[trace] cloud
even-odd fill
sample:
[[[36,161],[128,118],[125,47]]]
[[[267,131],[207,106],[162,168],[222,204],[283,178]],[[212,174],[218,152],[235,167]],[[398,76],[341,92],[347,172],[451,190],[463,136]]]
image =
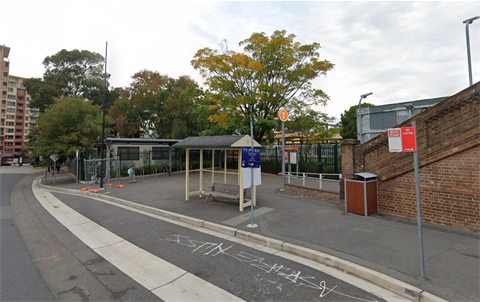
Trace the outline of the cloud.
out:
[[[78,0],[36,1],[0,1],[0,11],[7,12],[0,20],[0,43],[10,46],[11,74],[25,77],[41,77],[44,71],[42,59],[64,49],[83,49],[105,54],[105,42],[108,41],[107,69],[111,76],[110,84],[122,87],[129,85],[133,74],[142,69],[149,69],[173,76],[188,75],[203,84],[200,74],[189,64],[197,50],[207,47],[217,49],[220,42],[225,38],[232,50],[243,51],[237,44],[255,32],[264,32],[268,35],[283,29],[297,36],[296,40],[302,44],[321,43],[320,58],[330,60],[336,67],[325,76],[314,80],[314,86],[325,91],[332,98],[327,106],[317,109],[336,117],[356,103],[362,93],[373,92],[367,101],[377,105],[452,95],[468,86],[465,27],[462,21],[480,14],[480,3],[476,1],[221,1],[115,1],[111,0],[83,1]],[[475,82],[480,81],[480,19],[469,26],[472,55],[473,78]],[[20,10],[23,22],[17,20]]]

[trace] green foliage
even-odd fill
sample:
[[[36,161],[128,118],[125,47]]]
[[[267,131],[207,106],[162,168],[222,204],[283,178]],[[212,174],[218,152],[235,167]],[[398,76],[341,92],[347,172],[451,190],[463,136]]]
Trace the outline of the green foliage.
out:
[[[68,51],[64,49],[53,55],[45,58],[43,64],[46,69],[42,78],[32,78],[24,80],[24,85],[28,93],[31,97],[30,106],[38,109],[43,112],[55,103],[55,100],[63,96],[71,96],[84,98],[92,101],[94,105],[103,106],[103,95],[105,84],[104,65],[104,58],[100,54],[91,52],[86,50],[81,51],[77,50]],[[105,108],[108,108],[113,101],[119,95],[119,91],[107,91]],[[109,76],[107,73],[107,81]],[[108,88],[108,81],[106,85]]]
[[[343,139],[357,139],[357,113],[358,105],[355,105],[350,107],[348,111],[346,109],[342,115],[341,113],[341,118],[340,118],[342,126],[340,130],[340,135],[341,135]],[[368,107],[375,106],[375,105],[365,102],[367,103],[362,103],[362,107]]]
[[[153,137],[160,138],[177,138],[179,139],[197,135],[201,129],[201,124],[199,124],[194,112],[198,107],[197,103],[199,99],[203,98],[203,92],[198,86],[194,80],[187,76],[180,76],[178,80],[159,73],[147,70],[143,70],[133,75],[133,81],[123,94],[121,99],[116,101],[113,107],[109,109],[109,114],[116,122],[115,128],[119,133],[121,137],[130,137],[139,136],[144,133],[152,134]]]
[[[282,108],[291,109],[294,97],[296,103],[305,108],[315,105],[325,105],[329,97],[321,90],[312,88],[311,83],[314,79],[332,69],[334,65],[326,60],[320,61],[318,51],[321,46],[317,43],[303,45],[294,41],[295,35],[287,35],[285,31],[275,31],[270,38],[263,33],[253,33],[248,39],[241,41],[239,45],[244,47],[245,53],[238,53],[228,50],[228,46],[225,40],[221,43],[221,51],[205,48],[198,51],[191,62],[194,68],[199,70],[210,89],[206,96],[203,110],[209,108],[209,121],[213,123],[203,134],[250,134],[250,121],[254,119],[254,138],[259,142],[272,139],[274,130],[278,128],[276,117],[278,111]]]
[[[77,149],[81,154],[93,151],[93,142],[98,141],[102,130],[102,111],[99,106],[93,105],[91,101],[85,101],[83,98],[67,97],[61,99],[46,112],[39,115],[38,121],[38,125],[31,130],[34,132],[35,139],[31,143],[31,147],[34,147],[33,156],[37,157],[41,156],[47,158],[53,154],[57,154],[62,158],[74,156]],[[112,122],[107,116],[106,121],[107,126]]]
[[[295,106],[293,111],[290,116],[290,120],[285,123],[285,126],[290,130],[295,131],[298,135],[299,140],[301,145],[309,145],[325,141],[332,138],[338,129],[333,128],[328,128],[326,124],[334,122],[334,118],[330,117],[326,114],[316,111],[312,109],[299,106]]]

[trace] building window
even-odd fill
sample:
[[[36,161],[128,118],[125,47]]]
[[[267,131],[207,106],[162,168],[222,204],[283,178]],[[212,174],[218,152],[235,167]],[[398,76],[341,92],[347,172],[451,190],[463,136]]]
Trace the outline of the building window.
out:
[[[168,160],[169,158],[169,148],[163,147],[153,147],[152,150],[152,160]]]
[[[7,106],[15,106],[15,102],[7,101]]]
[[[123,160],[139,160],[139,147],[118,147],[118,154],[120,155],[120,159]]]
[[[22,133],[22,129],[15,129],[15,132],[20,133]]]
[[[15,139],[22,139],[22,136],[15,136]]]
[[[17,113],[22,114],[23,114],[23,110],[17,109]]]
[[[7,108],[6,110],[8,110],[5,112],[10,113],[15,113],[15,109],[11,108]]]
[[[15,95],[9,95],[8,94],[7,99],[14,100],[16,99]]]
[[[30,123],[30,127],[34,127],[38,125],[35,123]]]
[[[15,118],[15,116],[13,115],[7,115],[6,119],[9,119],[14,120]]]
[[[13,140],[13,135],[6,135],[5,138],[7,140]]]
[[[8,87],[7,91],[10,92],[14,93],[13,92],[14,89],[10,87]]]
[[[9,81],[8,84],[9,86],[16,87],[17,86],[16,83],[17,82]]]
[[[23,126],[23,124],[21,123],[16,123],[15,126]]]
[[[28,134],[29,130],[27,129],[26,128],[24,133],[27,134]]]
[[[17,95],[22,95],[23,97],[25,90],[21,89],[20,89],[17,90]]]
[[[17,100],[19,101],[23,101],[24,99],[24,97],[22,96],[17,96]]]
[[[22,120],[24,118],[21,116],[16,116],[17,121],[18,120]]]
[[[21,146],[22,144],[22,142],[15,142],[15,146]]]
[[[15,149],[15,152],[21,152],[21,149]]]
[[[32,122],[36,122],[37,120],[37,118],[35,117],[30,117],[30,121]]]
[[[17,103],[17,107],[23,107],[23,103]]]
[[[25,121],[28,121],[30,119],[27,117],[25,117]]]
[[[5,153],[13,153],[13,149],[5,149]]]
[[[14,122],[6,122],[6,126],[13,126],[11,127],[15,126],[15,123]]]
[[[6,128],[8,129],[5,129],[6,133],[14,133],[14,129],[10,128]]]
[[[13,142],[5,142],[5,146],[13,146]]]

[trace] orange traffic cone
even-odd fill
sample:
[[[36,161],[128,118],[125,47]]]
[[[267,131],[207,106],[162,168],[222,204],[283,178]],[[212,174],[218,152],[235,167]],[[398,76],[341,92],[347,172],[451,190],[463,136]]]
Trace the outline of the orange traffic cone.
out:
[[[94,193],[99,193],[99,190],[98,189],[94,189],[93,192]]]
[[[117,185],[117,188],[124,188],[124,185],[120,184],[121,185]]]

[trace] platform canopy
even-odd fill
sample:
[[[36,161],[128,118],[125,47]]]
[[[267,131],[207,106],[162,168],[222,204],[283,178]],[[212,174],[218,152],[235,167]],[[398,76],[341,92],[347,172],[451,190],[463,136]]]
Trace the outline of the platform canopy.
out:
[[[224,177],[224,182],[226,184],[227,174],[236,174],[238,177],[238,184],[240,187],[240,198],[239,203],[240,211],[249,206],[256,205],[256,187],[252,187],[252,200],[244,199],[243,180],[243,169],[241,165],[242,148],[252,148],[252,138],[248,135],[233,135],[229,136],[217,136],[195,137],[189,137],[173,145],[171,148],[186,149],[186,187],[185,192],[186,196],[186,200],[189,200],[189,196],[198,194],[201,198],[204,194],[203,181],[203,172],[212,172],[212,185],[214,181],[214,174],[217,173],[223,173]],[[219,171],[215,172],[214,165],[210,171],[203,168],[203,150],[212,150],[212,163],[214,163],[214,150],[238,150],[238,173],[227,172],[227,152],[224,152],[224,171]],[[191,150],[200,150],[199,191],[189,192],[190,157],[189,152]],[[253,139],[253,148],[261,148],[261,145]]]
[[[251,137],[248,135],[232,135],[230,136],[216,136],[194,137],[189,137],[173,145],[172,148],[195,149],[234,149],[238,149],[244,147],[251,147]],[[254,140],[254,148],[262,147],[259,143]]]

